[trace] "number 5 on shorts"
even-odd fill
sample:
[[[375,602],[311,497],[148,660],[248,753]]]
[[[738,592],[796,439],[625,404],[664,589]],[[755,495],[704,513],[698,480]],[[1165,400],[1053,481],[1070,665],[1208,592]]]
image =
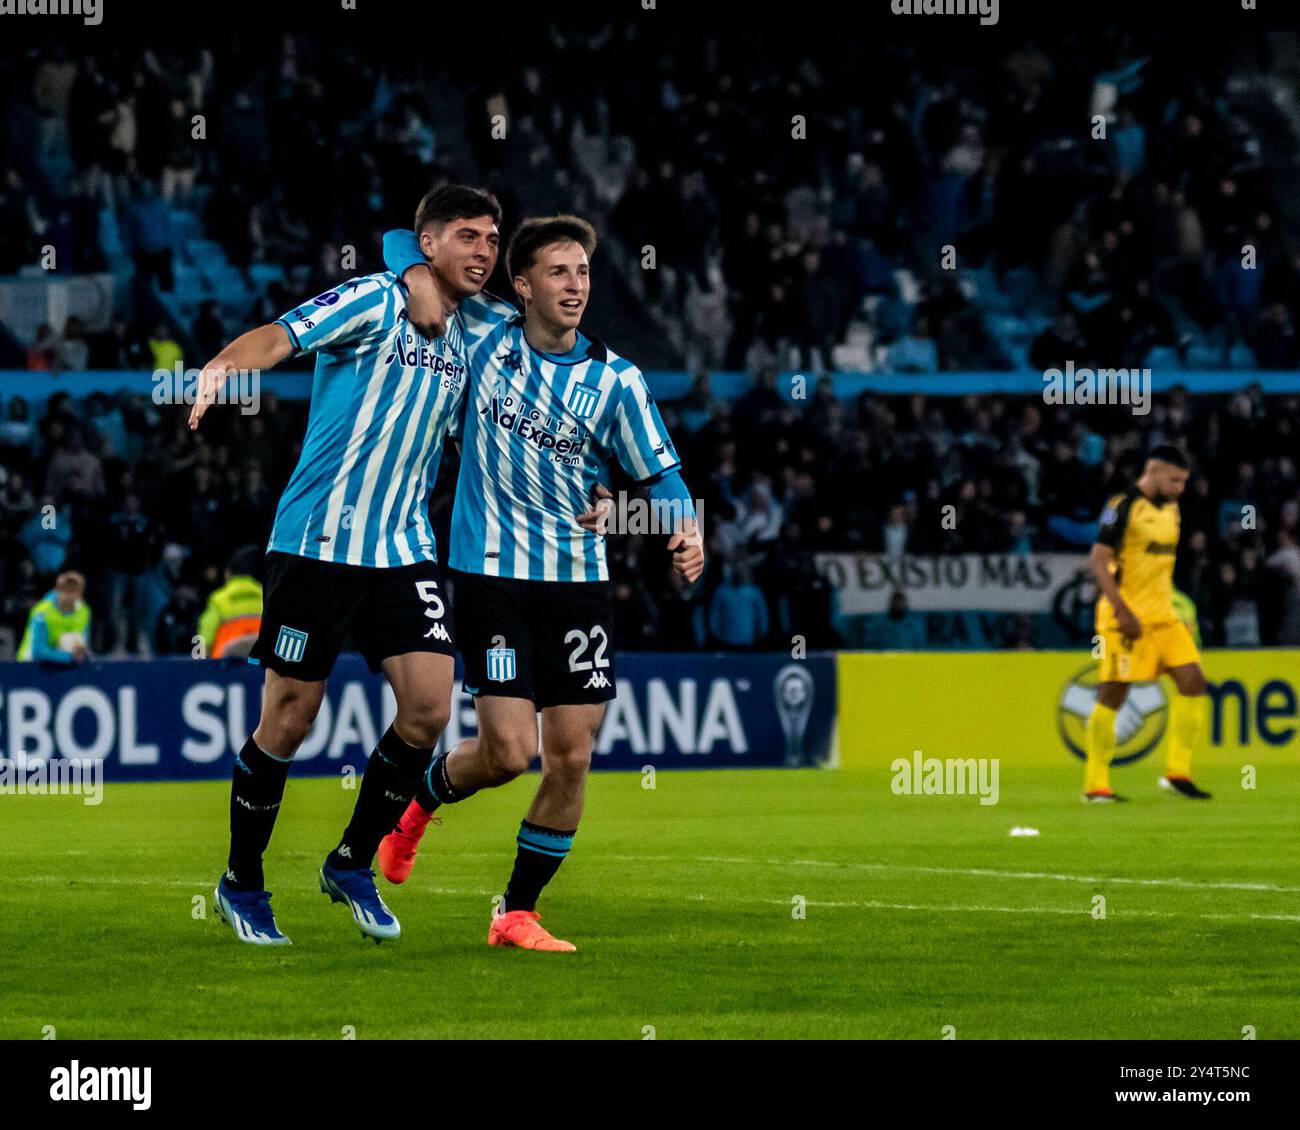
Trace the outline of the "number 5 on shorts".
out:
[[[443,616],[445,609],[443,601],[436,592],[438,582],[431,580],[416,581],[416,586],[419,597],[427,606],[423,612],[426,617],[439,621]]]

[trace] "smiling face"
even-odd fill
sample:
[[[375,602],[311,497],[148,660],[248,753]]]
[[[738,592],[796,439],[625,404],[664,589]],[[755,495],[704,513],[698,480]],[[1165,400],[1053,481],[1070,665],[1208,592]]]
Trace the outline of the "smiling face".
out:
[[[420,232],[420,246],[437,278],[446,292],[458,299],[480,293],[494,269],[499,251],[499,231],[492,217],[484,215],[473,218],[456,218],[441,225],[429,224]]]
[[[528,312],[537,318],[549,329],[559,335],[577,329],[587,305],[590,289],[590,267],[587,253],[578,242],[562,241],[542,247],[536,252],[530,265],[516,274],[514,284]]]

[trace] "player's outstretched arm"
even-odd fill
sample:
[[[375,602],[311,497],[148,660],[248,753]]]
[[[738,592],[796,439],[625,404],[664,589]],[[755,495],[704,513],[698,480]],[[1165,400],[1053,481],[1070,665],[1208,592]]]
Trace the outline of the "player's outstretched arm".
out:
[[[270,323],[243,334],[225,347],[201,370],[198,393],[189,418],[189,428],[194,431],[231,373],[270,369],[293,354],[294,346],[287,330],[279,324]]]
[[[1115,557],[1115,551],[1110,547],[1099,543],[1093,545],[1089,558],[1089,567],[1098,589],[1109,601],[1114,610],[1122,634],[1129,639],[1138,639],[1142,633],[1142,627],[1140,621],[1123,600],[1111,566]]]

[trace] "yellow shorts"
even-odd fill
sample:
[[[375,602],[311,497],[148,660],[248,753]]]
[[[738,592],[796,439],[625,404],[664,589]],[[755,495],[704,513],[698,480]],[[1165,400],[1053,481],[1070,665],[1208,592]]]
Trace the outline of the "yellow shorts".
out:
[[[1200,653],[1187,627],[1179,621],[1153,627],[1144,627],[1143,633],[1137,640],[1128,640],[1117,630],[1099,630],[1103,645],[1098,678],[1100,682],[1153,682],[1164,670],[1200,662]]]

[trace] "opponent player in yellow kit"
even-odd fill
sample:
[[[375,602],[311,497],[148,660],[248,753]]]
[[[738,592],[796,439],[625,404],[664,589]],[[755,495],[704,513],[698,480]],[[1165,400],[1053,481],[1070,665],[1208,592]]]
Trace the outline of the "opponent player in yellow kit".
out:
[[[1096,629],[1103,647],[1095,705],[1087,725],[1084,801],[1107,802],[1125,800],[1110,789],[1109,768],[1115,749],[1115,722],[1132,683],[1156,680],[1163,671],[1171,676],[1178,692],[1170,708],[1164,772],[1158,784],[1189,798],[1209,799],[1190,778],[1190,756],[1203,728],[1207,687],[1196,642],[1174,609],[1172,577],[1180,531],[1179,499],[1190,476],[1187,461],[1177,448],[1164,445],[1153,450],[1135,487],[1110,499],[1101,517],[1097,540],[1088,562],[1101,594],[1096,605]]]

